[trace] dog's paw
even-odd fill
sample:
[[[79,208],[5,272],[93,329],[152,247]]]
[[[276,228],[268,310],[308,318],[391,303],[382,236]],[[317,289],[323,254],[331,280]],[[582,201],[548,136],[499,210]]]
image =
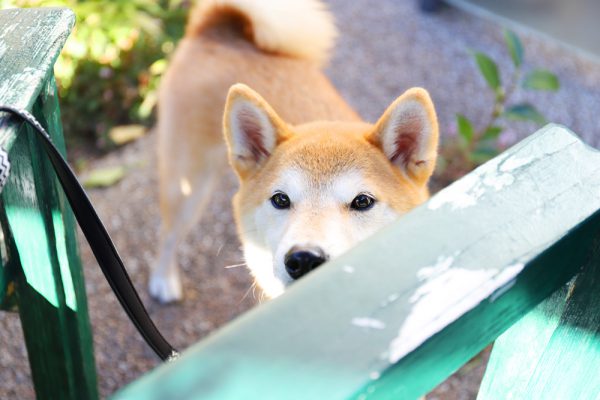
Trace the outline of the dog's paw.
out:
[[[156,273],[152,273],[150,279],[148,287],[150,295],[156,300],[163,304],[180,301],[182,300],[182,286],[179,277],[175,274],[168,275]]]

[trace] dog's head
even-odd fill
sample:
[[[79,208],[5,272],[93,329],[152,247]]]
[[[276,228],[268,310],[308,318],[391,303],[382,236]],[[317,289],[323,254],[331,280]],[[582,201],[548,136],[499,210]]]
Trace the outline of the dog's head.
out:
[[[224,132],[228,147],[230,162],[240,181],[240,188],[233,201],[234,211],[247,263],[257,282],[269,297],[274,297],[283,292],[286,286],[330,258],[336,257],[396,218],[426,200],[428,196],[427,183],[434,169],[437,155],[438,125],[432,102],[427,92],[419,88],[410,89],[392,103],[375,124],[348,122],[315,122],[294,126],[287,125],[260,96],[245,85],[237,84],[230,89],[224,115]]]

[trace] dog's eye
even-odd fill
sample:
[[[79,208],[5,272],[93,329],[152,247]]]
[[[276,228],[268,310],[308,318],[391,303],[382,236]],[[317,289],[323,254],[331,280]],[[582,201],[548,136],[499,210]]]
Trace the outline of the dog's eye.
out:
[[[375,204],[375,200],[372,196],[363,193],[356,196],[352,201],[350,205],[351,208],[358,211],[365,211],[371,208]]]
[[[289,208],[291,203],[289,198],[286,193],[280,192],[276,192],[270,199],[273,206],[277,209],[287,209]]]

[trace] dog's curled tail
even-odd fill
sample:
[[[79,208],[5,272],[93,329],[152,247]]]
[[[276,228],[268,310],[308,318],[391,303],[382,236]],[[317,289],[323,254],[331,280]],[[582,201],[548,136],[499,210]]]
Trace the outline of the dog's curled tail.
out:
[[[337,33],[333,17],[324,4],[319,0],[200,0],[191,15],[186,34],[190,36],[197,35],[207,28],[218,25],[235,23],[235,17],[240,17],[244,24],[244,32],[260,50],[314,61],[322,65],[327,62],[330,51],[333,47]]]

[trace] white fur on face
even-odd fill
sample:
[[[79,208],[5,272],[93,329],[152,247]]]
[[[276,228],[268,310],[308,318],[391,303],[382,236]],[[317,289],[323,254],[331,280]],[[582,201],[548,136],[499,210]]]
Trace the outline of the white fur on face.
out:
[[[348,171],[328,179],[310,176],[304,171],[298,168],[290,168],[283,171],[270,189],[269,196],[251,213],[243,216],[242,222],[244,226],[244,250],[247,264],[259,284],[269,297],[275,297],[282,293],[284,288],[294,281],[285,270],[284,259],[287,252],[294,246],[315,246],[321,248],[330,259],[338,256],[398,217],[398,213],[386,204],[377,200],[377,193],[368,184],[360,172],[356,170]],[[377,201],[371,209],[364,211],[350,210],[350,204],[355,197],[362,193],[371,193]],[[289,209],[280,210],[273,207],[269,197],[277,191],[285,192],[292,201]]]

